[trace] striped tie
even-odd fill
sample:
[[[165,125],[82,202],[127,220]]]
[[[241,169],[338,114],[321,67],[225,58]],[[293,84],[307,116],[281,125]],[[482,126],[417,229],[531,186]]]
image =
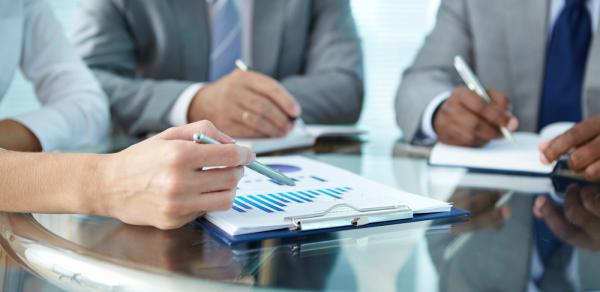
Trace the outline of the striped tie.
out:
[[[209,81],[214,82],[235,69],[235,61],[241,57],[242,35],[240,17],[235,4],[233,0],[220,0],[214,2],[211,7],[211,45],[210,66]]]

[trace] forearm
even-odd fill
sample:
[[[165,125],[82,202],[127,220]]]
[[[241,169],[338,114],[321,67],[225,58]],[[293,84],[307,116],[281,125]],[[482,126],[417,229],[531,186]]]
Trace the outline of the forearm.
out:
[[[61,154],[23,153],[0,150],[0,211],[14,212],[65,213],[99,214],[104,213],[99,203],[103,196],[100,192],[105,188],[101,184],[103,176],[99,169],[102,159],[100,155],[88,154]]]
[[[42,150],[40,142],[36,136],[26,127],[20,123],[12,120],[0,120],[0,148],[17,151],[38,152]]]

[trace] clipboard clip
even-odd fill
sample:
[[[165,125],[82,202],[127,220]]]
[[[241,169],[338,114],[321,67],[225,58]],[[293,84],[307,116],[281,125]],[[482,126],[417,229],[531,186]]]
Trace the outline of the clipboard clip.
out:
[[[284,220],[291,222],[290,230],[299,230],[303,231],[346,226],[361,226],[372,223],[413,218],[413,211],[407,205],[395,205],[367,208],[358,208],[352,205],[345,203],[341,203],[332,206],[324,211],[303,215],[285,217]]]

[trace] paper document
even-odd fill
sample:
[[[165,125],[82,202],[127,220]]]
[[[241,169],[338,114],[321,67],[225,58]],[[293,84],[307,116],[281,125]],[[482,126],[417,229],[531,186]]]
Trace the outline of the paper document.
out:
[[[265,157],[260,161],[279,170],[295,180],[297,184],[295,187],[284,186],[248,169],[240,182],[238,191],[231,210],[223,212],[211,212],[206,215],[206,219],[230,235],[237,235],[288,228],[293,224],[285,217],[290,217],[316,213],[324,211],[335,205],[343,203],[360,208],[370,208],[388,206],[407,205],[415,214],[422,213],[447,212],[451,211],[451,204],[422,196],[412,194],[397,190],[369,180],[347,171],[300,156]],[[349,209],[339,209],[331,216],[350,214],[356,214],[356,211]]]
[[[475,169],[481,169],[488,170],[548,175],[552,173],[555,164],[546,165],[541,163],[540,156],[539,145],[543,142],[550,140],[559,135],[571,127],[573,123],[557,123],[544,128],[540,134],[521,132],[513,133],[514,143],[504,140],[495,140],[480,148],[472,148],[446,145],[441,143],[436,144],[432,151],[429,162],[433,165],[450,166],[456,166]]]
[[[363,134],[365,133],[354,126],[307,125],[307,126],[297,124],[291,132],[287,136],[279,138],[251,139],[237,139],[238,144],[252,148],[257,154],[262,154],[277,151],[311,146],[315,144],[317,139],[322,137],[355,136]]]

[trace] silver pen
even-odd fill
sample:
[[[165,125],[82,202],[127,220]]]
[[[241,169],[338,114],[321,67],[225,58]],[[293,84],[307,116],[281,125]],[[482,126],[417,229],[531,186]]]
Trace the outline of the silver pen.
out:
[[[280,172],[261,163],[257,161],[255,161],[247,165],[247,167],[259,173],[280,183],[286,185],[291,186],[295,186],[294,180],[288,177]],[[197,133],[193,135],[194,142],[202,144],[218,145],[222,143],[202,133]]]
[[[461,56],[455,56],[454,61],[454,66],[458,73],[465,83],[469,89],[477,94],[488,103],[493,102],[487,92],[471,69]],[[510,142],[514,142],[513,138],[510,131],[505,127],[500,127],[500,130],[504,137]]]

